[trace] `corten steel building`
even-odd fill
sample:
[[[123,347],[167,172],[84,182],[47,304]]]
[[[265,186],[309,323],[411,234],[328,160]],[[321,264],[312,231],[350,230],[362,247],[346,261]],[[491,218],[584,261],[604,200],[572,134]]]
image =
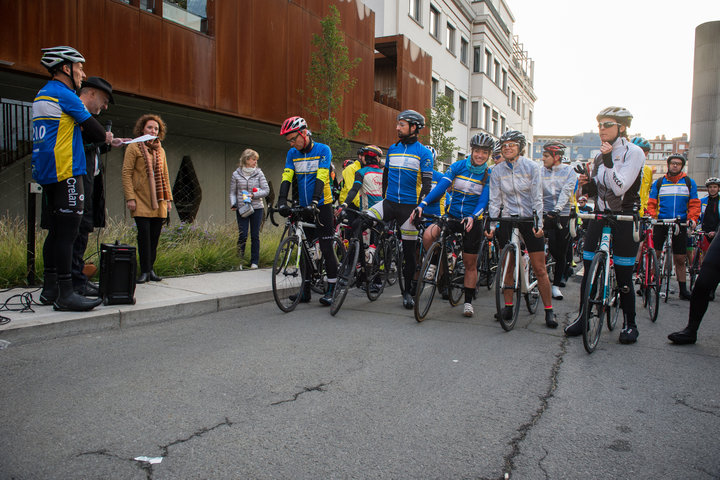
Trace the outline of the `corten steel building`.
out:
[[[400,110],[410,108],[425,112],[431,102],[432,58],[401,34],[376,39],[374,12],[360,0],[182,0],[34,0],[30,1],[0,0],[0,95],[3,109],[0,168],[0,216],[25,216],[30,179],[30,107],[35,95],[50,77],[40,63],[41,47],[72,45],[86,57],[85,71],[88,76],[101,76],[113,84],[115,104],[100,116],[101,124],[111,119],[115,135],[129,137],[136,119],[146,113],[159,113],[169,126],[163,145],[167,153],[171,184],[175,188],[178,177],[195,176],[202,197],[196,219],[225,222],[235,219],[228,202],[229,180],[245,147],[259,151],[261,167],[277,191],[288,147],[278,131],[283,119],[295,114],[307,117],[311,130],[319,128],[318,119],[310,117],[299,90],[303,88],[310,62],[312,34],[321,34],[321,19],[327,15],[331,4],[339,9],[349,57],[362,60],[352,73],[358,80],[355,87],[345,98],[338,122],[347,131],[362,113],[373,130],[355,139],[358,144],[374,143],[385,148],[396,141],[395,120]],[[130,218],[124,207],[120,177],[123,149],[114,149],[105,157],[107,209],[111,218]],[[392,103],[375,94],[375,84],[395,85]],[[177,221],[175,209],[170,220]],[[335,158],[336,168],[343,159]]]

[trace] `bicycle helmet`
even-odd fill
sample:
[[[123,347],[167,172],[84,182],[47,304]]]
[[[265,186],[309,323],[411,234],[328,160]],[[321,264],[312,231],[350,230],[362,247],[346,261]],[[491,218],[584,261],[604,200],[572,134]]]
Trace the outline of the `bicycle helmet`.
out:
[[[430,151],[432,155],[433,161],[433,163],[436,159],[437,155],[437,150],[432,146],[428,145],[427,147]]]
[[[348,166],[352,164],[357,160],[353,159],[349,159],[351,158],[344,160],[343,164],[343,168],[347,168]]]
[[[606,108],[602,110],[597,114],[596,119],[598,122],[602,118],[613,118],[616,122],[625,126],[630,127],[633,116],[626,108],[622,107],[611,106]]]
[[[675,153],[673,153],[666,158],[666,162],[669,166],[670,161],[673,159],[678,159],[682,161],[682,165],[683,169],[686,166],[687,160],[685,156],[681,154]]]
[[[297,132],[302,130],[307,129],[307,124],[304,118],[298,116],[294,116],[289,118],[284,121],[281,128],[280,135],[285,135],[290,133]]]
[[[397,115],[397,121],[403,120],[407,122],[412,125],[412,124],[416,125],[417,129],[422,129],[425,125],[425,120],[424,116],[417,112],[413,110],[406,110]]]
[[[639,136],[632,138],[631,142],[639,147],[646,152],[650,151],[651,149],[651,145],[648,140],[647,140],[643,137]]]
[[[497,158],[501,156],[501,142],[499,141],[498,140],[495,144],[493,152],[493,158]]]
[[[480,133],[475,135],[471,138],[470,143],[471,148],[483,148],[488,149],[492,151],[495,146],[495,140],[489,135],[484,133]]]
[[[554,155],[558,154],[563,156],[567,146],[560,142],[554,141],[549,141],[543,146],[543,150],[548,152]]]
[[[707,187],[712,184],[714,184],[720,186],[720,179],[716,177],[711,177],[706,180],[705,185]]]
[[[511,141],[519,143],[519,150],[521,151],[525,148],[526,144],[526,139],[524,135],[520,131],[514,130],[508,130],[501,136],[500,141],[501,145],[506,142]]]
[[[383,154],[382,150],[378,147],[374,145],[366,145],[360,149],[362,155],[373,157],[382,158]]]
[[[68,46],[58,46],[40,49],[43,53],[41,60],[41,63],[47,68],[50,73],[53,73],[58,67],[67,62],[72,63],[85,63],[85,58],[75,49]]]

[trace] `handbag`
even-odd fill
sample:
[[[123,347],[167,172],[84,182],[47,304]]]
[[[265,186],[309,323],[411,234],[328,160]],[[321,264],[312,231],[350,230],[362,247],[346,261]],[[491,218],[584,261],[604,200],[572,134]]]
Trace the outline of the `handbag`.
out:
[[[249,202],[244,202],[239,206],[237,208],[238,216],[239,214],[242,218],[246,218],[254,213],[254,209],[251,203]]]

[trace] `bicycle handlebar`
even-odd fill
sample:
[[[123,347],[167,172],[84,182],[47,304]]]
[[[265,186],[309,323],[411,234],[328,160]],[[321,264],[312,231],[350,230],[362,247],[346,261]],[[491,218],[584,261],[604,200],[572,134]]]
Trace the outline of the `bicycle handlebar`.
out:
[[[620,215],[607,212],[605,213],[592,213],[588,214],[584,213],[578,213],[577,218],[585,220],[598,220],[627,221],[633,221],[633,238],[635,242],[638,242],[640,238],[639,231],[639,218],[635,215],[626,215],[620,214]],[[576,227],[574,222],[571,222],[571,235],[576,237]]]

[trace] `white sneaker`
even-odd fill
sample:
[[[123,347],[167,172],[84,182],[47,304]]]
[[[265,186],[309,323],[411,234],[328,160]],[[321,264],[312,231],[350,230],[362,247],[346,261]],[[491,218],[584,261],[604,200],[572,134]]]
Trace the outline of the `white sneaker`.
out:
[[[474,311],[473,307],[471,303],[464,303],[463,315],[466,317],[472,317],[474,313]]]
[[[425,275],[425,279],[428,280],[433,280],[434,278],[436,269],[436,265],[432,264],[430,265],[429,265]]]
[[[258,269],[258,265],[253,263],[252,265],[251,263],[250,270]]]
[[[552,287],[552,298],[561,300],[563,299],[563,295],[559,287],[554,285]]]

